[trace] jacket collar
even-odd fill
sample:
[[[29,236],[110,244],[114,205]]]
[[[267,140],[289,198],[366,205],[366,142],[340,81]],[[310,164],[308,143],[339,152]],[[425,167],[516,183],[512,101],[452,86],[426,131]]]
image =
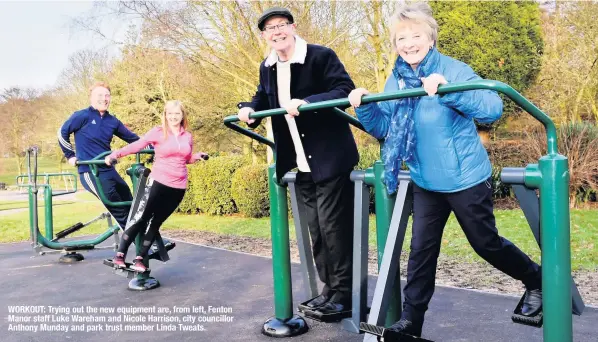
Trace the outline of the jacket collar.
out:
[[[304,64],[307,52],[307,45],[306,41],[301,38],[297,35],[295,35],[295,48],[294,53],[292,57],[289,61],[291,64],[295,63]],[[278,60],[278,56],[275,50],[272,50],[267,58],[265,62],[265,66],[268,67],[275,65]]]
[[[179,130],[176,135],[177,136],[181,136],[186,132],[182,125],[179,128]],[[167,129],[168,129],[169,133],[172,133],[172,131],[169,126]]]
[[[107,116],[111,115],[110,114],[108,110],[106,111],[105,111],[104,115],[99,114],[101,113],[95,108],[96,107],[90,106],[88,109],[92,112],[98,115],[99,116],[103,116],[101,117]]]

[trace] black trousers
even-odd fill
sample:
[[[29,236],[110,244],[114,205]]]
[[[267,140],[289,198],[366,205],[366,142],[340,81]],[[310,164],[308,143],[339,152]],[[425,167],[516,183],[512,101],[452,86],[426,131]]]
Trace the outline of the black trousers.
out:
[[[133,197],[128,186],[118,173],[113,167],[109,169],[98,173],[98,177],[105,195],[107,199],[113,202],[131,201]],[[130,209],[130,206],[117,207],[106,205],[105,206],[118,223],[123,230],[125,229]],[[85,189],[99,198],[98,193],[99,189],[96,183],[96,178],[92,176],[91,172],[85,172],[80,174],[80,180]]]
[[[122,235],[118,251],[126,254],[130,245],[134,242],[135,238],[141,229],[145,229],[141,250],[138,256],[145,257],[149,250],[161,225],[176,209],[184,197],[185,189],[172,188],[150,179],[147,186],[149,192],[146,203],[140,203],[138,211],[130,218],[129,225]],[[142,197],[141,201],[145,201]]]
[[[319,278],[324,284],[323,294],[331,296],[336,294],[335,298],[339,301],[347,301],[351,300],[352,272],[353,226],[353,206],[354,188],[349,176],[350,171],[325,181],[317,183],[312,180],[311,173],[298,172],[296,180],[298,191],[305,205],[314,258]]]
[[[410,253],[408,262],[407,281],[404,291],[403,317],[419,325],[423,324],[424,316],[426,310],[434,292],[437,260],[441,246],[442,234],[449,215],[453,211],[470,244],[479,256],[501,271],[515,279],[522,281],[527,289],[536,289],[541,287],[541,274],[540,267],[512,243],[499,235],[496,227],[493,209],[491,181],[487,180],[478,185],[456,193],[447,193],[431,192],[414,185],[413,230]]]

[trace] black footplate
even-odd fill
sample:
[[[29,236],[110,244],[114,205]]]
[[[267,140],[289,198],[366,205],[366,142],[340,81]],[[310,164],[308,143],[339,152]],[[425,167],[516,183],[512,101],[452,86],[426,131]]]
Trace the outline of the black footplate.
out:
[[[342,311],[334,313],[323,313],[315,309],[310,308],[304,306],[302,312],[305,316],[307,318],[318,321],[327,323],[336,322],[340,322],[342,319],[352,317],[352,311],[350,310]]]
[[[145,272],[139,272],[130,268],[133,264],[131,263],[125,262],[126,266],[126,268],[122,268],[118,267],[115,266],[112,259],[105,259],[102,264],[112,267],[115,273],[130,279],[134,278],[136,275],[141,274],[145,274],[149,275],[151,271],[148,267]]]
[[[306,311],[309,311],[314,309],[310,307],[307,304],[313,300],[315,298],[312,298],[308,300],[299,304],[297,308],[298,312],[303,313]]]
[[[386,329],[386,328],[370,324],[364,322],[360,322],[360,331],[374,335],[378,337],[378,341],[385,342],[433,342],[433,341],[422,338]]]
[[[71,251],[86,250],[90,250],[95,249],[95,245],[91,244],[87,244],[89,245],[68,246],[63,247],[63,250],[68,252]]]
[[[540,328],[543,324],[543,312],[541,309],[535,316],[525,316],[521,314],[521,311],[523,304],[525,293],[521,298],[511,317],[513,322],[521,324],[535,327]]]

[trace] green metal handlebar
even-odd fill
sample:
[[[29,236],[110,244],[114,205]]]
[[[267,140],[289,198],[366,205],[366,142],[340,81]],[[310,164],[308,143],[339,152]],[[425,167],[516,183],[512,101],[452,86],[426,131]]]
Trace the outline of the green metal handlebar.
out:
[[[76,164],[79,165],[89,165],[92,174],[97,180],[98,172],[99,172],[97,166],[100,165],[106,165],[105,162],[104,157],[110,155],[113,151],[106,151],[93,158],[92,160],[84,161],[77,161]],[[103,203],[109,206],[122,207],[131,205],[132,201],[111,202],[105,195],[100,181],[96,181],[97,190],[97,194],[100,198]],[[136,162],[139,163],[140,161],[140,154],[153,154],[156,152],[151,149],[145,149],[136,153]]]
[[[348,114],[342,110],[331,105],[325,106],[320,105],[339,100],[333,100],[331,101],[326,101],[313,104],[302,105],[298,108],[300,112],[324,108],[335,107],[334,109],[335,113],[342,117],[352,125],[365,132],[363,125],[354,117]],[[241,127],[233,123],[240,121],[236,115],[225,117],[224,121],[224,125],[242,134],[254,139],[271,147],[274,148],[274,143],[270,140],[250,130]],[[282,115],[287,113],[285,109],[280,108],[278,109],[266,110],[250,114],[250,118],[257,119],[277,115]]]
[[[551,119],[543,112],[510,86],[502,82],[493,80],[478,80],[439,86],[437,93],[441,95],[450,93],[482,89],[493,90],[504,94],[539,121],[543,124],[546,130],[547,138],[547,150],[549,155],[554,155],[558,154],[556,128]],[[366,103],[391,100],[403,98],[427,96],[427,94],[423,88],[416,88],[399,91],[367,95],[362,98],[362,103]],[[319,102],[302,105],[298,108],[299,112],[311,111],[321,109],[334,107],[345,107],[350,105],[348,98],[339,99]],[[239,121],[237,115],[232,115],[224,118],[224,124],[228,127],[240,133],[267,144],[272,147],[273,143],[269,140],[251,131],[234,124]],[[257,119],[270,116],[286,114],[286,111],[282,108],[274,109],[256,112],[249,115],[250,118]],[[360,122],[355,118],[341,110],[336,108],[336,112],[341,115],[353,125],[363,130]]]
[[[229,128],[244,135],[256,140],[257,141],[267,145],[274,150],[274,142],[250,130],[244,128],[234,123],[234,122],[239,121],[237,115],[232,115],[234,116],[229,116],[224,119],[224,125]]]
[[[77,191],[77,179],[76,174],[63,172],[64,173],[51,173],[37,174],[37,178],[43,177],[45,180],[45,184],[37,184],[37,187],[50,187],[49,182],[49,178],[58,176],[59,177],[69,176],[73,178],[74,185],[73,190],[69,190],[56,192],[52,191],[51,196],[58,196],[67,194],[76,193]],[[24,188],[33,187],[33,185],[20,182],[20,180],[25,178],[29,179],[29,175],[17,175],[16,178],[17,186],[20,188]]]
[[[79,165],[105,165],[104,157],[109,155],[113,152],[111,151],[105,151],[92,159],[87,161],[77,161],[76,164]],[[150,149],[145,149],[136,153],[138,159],[140,154],[155,154],[154,150]]]

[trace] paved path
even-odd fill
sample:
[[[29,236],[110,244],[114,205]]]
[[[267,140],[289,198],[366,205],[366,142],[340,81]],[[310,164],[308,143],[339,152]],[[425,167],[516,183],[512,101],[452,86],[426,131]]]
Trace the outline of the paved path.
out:
[[[0,244],[0,287],[2,291],[0,298],[0,332],[3,342],[31,341],[50,342],[74,341],[99,342],[178,341],[279,341],[262,335],[260,331],[263,322],[273,314],[271,259],[208,247],[177,242],[177,247],[170,252],[171,260],[167,263],[151,262],[152,274],[162,283],[160,288],[145,292],[134,292],[127,289],[127,280],[112,273],[111,268],[103,265],[102,260],[113,255],[112,250],[97,250],[84,253],[86,259],[78,264],[70,265],[59,264],[55,253],[35,258],[28,243]],[[424,329],[424,336],[435,341],[505,341],[542,342],[542,330],[512,323],[509,317],[518,300],[514,297],[437,286]],[[224,323],[201,323],[206,331],[183,331],[175,322],[174,331],[157,331],[157,323],[146,323],[153,328],[152,332],[106,332],[106,325],[127,327],[140,326],[145,323],[124,323],[124,314],[74,313],[74,308],[82,307],[86,310],[128,308],[139,309],[165,307],[175,311],[175,306],[182,310],[202,307],[206,310],[210,306],[229,309],[228,317],[233,321]],[[77,318],[120,317],[121,322],[99,323],[100,332],[27,332],[9,331],[9,326],[28,325],[41,327],[41,323],[23,323],[9,322],[8,306],[43,306],[44,314],[23,313],[14,315],[58,320],[62,316],[69,319]],[[304,335],[280,341],[327,341],[350,342],[362,341],[363,336],[342,331],[339,324],[324,324],[308,320],[310,330]],[[588,307],[582,317],[574,316],[574,342],[596,342],[598,334],[598,309]],[[298,264],[293,266],[295,305],[304,298]],[[172,312],[158,316],[179,317],[183,326],[193,327],[198,325],[182,321],[186,315]],[[60,323],[81,326],[87,329],[94,328],[95,323]],[[50,306],[58,310],[70,310],[69,314],[49,314]],[[369,286],[370,302],[376,278],[370,276]],[[149,312],[129,315],[142,319],[149,319]]]

